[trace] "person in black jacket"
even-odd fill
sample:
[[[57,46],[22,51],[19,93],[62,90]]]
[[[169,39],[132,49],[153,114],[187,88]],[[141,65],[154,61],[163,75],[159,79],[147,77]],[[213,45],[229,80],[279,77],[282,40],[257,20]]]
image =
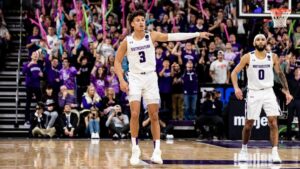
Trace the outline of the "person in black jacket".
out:
[[[300,119],[300,68],[297,68],[294,73],[294,78],[288,80],[288,84],[290,92],[294,98],[288,106],[288,112],[287,129],[286,136],[288,140],[291,140],[292,135],[291,128],[291,127],[294,117],[295,110],[298,118],[298,122]],[[299,139],[300,139],[300,126],[298,125],[299,128],[298,133],[296,137]]]
[[[200,128],[201,134],[206,138],[211,139],[212,135],[211,136],[211,132],[207,132],[204,128],[205,124],[207,126],[216,126],[216,134],[219,140],[223,138],[223,130],[224,122],[222,118],[222,113],[223,103],[219,100],[220,94],[218,91],[214,91],[212,92],[207,92],[206,96],[205,97],[206,100],[203,102],[202,109],[201,113],[197,120],[196,125],[196,127]]]
[[[36,106],[36,110],[33,116],[32,115],[31,124],[31,128],[30,130],[33,137],[43,137],[44,135],[43,129],[45,129],[46,118],[47,118],[46,114],[44,114],[44,104],[41,102],[39,102]]]
[[[66,104],[64,107],[64,111],[61,117],[61,128],[63,131],[63,136],[65,137],[69,137],[71,138],[76,136],[77,132],[78,122],[78,118],[77,114],[71,112],[71,106],[70,104]]]

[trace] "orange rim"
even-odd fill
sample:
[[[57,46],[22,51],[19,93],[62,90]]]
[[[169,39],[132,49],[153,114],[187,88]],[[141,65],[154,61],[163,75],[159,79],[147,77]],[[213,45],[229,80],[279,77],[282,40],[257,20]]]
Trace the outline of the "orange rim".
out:
[[[280,16],[284,13],[286,13],[290,14],[291,10],[290,10],[286,8],[273,8],[275,9],[270,9],[270,10],[272,14],[272,15],[276,16]]]

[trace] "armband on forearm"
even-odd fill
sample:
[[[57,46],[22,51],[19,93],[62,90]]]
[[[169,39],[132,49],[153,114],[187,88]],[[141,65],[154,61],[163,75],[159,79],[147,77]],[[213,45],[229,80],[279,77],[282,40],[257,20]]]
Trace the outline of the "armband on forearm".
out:
[[[198,32],[194,32],[196,33],[168,33],[168,41],[181,41],[190,39],[200,36],[200,33]]]

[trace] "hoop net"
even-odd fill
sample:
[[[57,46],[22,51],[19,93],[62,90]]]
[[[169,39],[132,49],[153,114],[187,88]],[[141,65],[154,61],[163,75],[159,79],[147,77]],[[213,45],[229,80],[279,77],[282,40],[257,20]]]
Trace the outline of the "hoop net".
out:
[[[291,10],[284,8],[275,8],[270,10],[271,12],[271,16],[274,24],[274,28],[279,28],[288,26],[286,24],[287,19],[291,12]]]

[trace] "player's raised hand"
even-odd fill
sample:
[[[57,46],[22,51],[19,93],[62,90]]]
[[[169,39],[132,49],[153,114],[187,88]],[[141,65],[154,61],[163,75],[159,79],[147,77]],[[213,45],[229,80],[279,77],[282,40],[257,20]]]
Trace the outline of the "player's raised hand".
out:
[[[238,100],[242,100],[243,98],[243,94],[240,88],[236,88],[238,89],[235,89],[235,96],[236,96]]]
[[[129,88],[128,83],[124,80],[120,82],[120,88],[122,91],[127,93],[128,95]]]
[[[211,35],[212,37],[214,34],[207,32],[200,32],[200,36],[198,37],[209,40]]]

